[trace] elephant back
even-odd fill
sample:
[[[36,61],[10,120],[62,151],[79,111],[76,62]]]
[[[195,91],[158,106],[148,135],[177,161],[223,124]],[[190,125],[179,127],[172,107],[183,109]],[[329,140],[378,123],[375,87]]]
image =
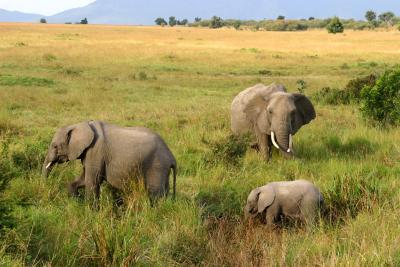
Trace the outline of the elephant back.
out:
[[[251,125],[249,120],[248,120],[244,111],[248,104],[255,98],[260,96],[266,100],[275,92],[286,92],[286,88],[282,85],[273,83],[272,85],[266,86],[262,84],[258,84],[252,87],[246,89],[238,94],[234,99],[231,106],[231,129],[234,134],[245,134],[251,131]]]

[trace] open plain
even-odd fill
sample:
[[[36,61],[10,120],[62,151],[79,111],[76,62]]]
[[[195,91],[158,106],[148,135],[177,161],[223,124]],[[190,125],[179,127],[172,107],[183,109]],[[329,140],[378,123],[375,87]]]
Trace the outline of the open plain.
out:
[[[363,119],[357,105],[326,105],[313,99],[313,94],[325,86],[342,88],[351,79],[382,71],[400,62],[400,31],[349,31],[335,35],[317,30],[298,32],[272,32],[225,29],[216,30],[184,27],[131,27],[125,26],[9,24],[3,23],[0,27],[0,174],[13,177],[1,198],[13,211],[13,227],[0,234],[0,266],[195,266],[400,266],[400,132],[399,128],[381,129],[372,126]],[[102,120],[126,126],[145,126],[160,132],[178,160],[177,199],[168,198],[151,207],[142,186],[134,186],[120,207],[113,205],[112,193],[106,184],[102,187],[100,211],[92,210],[84,200],[68,198],[66,184],[80,173],[80,162],[73,162],[57,167],[46,181],[40,177],[40,170],[49,143],[56,128],[85,120]],[[243,157],[235,157],[235,145],[230,142],[230,104],[234,96],[242,90],[257,83],[282,83],[292,92],[297,91],[299,79],[305,82],[304,93],[312,98],[318,117],[294,136],[296,159],[287,160],[276,152],[268,164],[254,151],[249,149]],[[274,230],[257,223],[244,223],[242,210],[248,194],[252,189],[272,181],[300,179],[310,180],[318,186],[325,198],[326,207],[320,223],[311,229],[286,226]]]

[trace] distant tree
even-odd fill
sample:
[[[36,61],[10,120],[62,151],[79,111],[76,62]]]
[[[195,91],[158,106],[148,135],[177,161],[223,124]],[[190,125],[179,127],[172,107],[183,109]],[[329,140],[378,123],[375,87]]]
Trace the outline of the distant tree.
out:
[[[280,14],[277,18],[277,20],[285,20],[285,16],[281,15]]]
[[[169,19],[169,24],[172,28],[173,27],[176,25],[177,25],[177,21],[175,17],[174,16],[170,16]]]
[[[188,20],[187,19],[183,19],[183,20],[180,21],[179,19],[177,22],[178,25],[183,25],[184,26],[188,24]]]
[[[327,29],[329,33],[334,33],[332,34],[341,33],[344,31],[344,27],[342,23],[338,17],[333,17],[330,22],[327,26]]]
[[[366,20],[371,23],[376,20],[377,16],[376,12],[372,11],[373,10],[368,10],[365,15]]]
[[[240,20],[236,20],[235,22],[234,20],[233,27],[237,30],[239,30],[241,26],[242,22]]]
[[[72,22],[65,22],[65,24],[72,24]]]
[[[197,17],[193,20],[195,20],[195,22],[199,22],[203,19],[199,18],[201,17]]]
[[[392,26],[393,24],[393,20],[395,16],[396,15],[392,12],[386,12],[379,15],[379,20],[387,24],[388,26]]]
[[[80,24],[88,24],[88,22],[87,18],[85,18],[81,20]]]
[[[214,29],[223,27],[224,22],[223,22],[222,18],[217,16],[213,16],[211,19],[210,24],[210,28],[213,28]]]
[[[310,21],[315,20],[315,17],[312,17],[312,16],[307,19]]]
[[[40,23],[46,24],[47,22],[48,21],[44,18],[41,18],[40,21]]]
[[[165,19],[160,17],[155,20],[156,25],[163,26],[167,25],[167,23]]]

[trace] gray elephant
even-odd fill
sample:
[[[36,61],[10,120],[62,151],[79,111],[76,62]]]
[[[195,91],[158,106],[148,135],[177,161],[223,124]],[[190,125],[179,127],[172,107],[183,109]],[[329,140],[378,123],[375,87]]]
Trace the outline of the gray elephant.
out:
[[[242,135],[250,132],[254,134],[257,140],[257,145],[260,150],[267,161],[271,158],[273,145],[289,157],[293,155],[293,136],[303,125],[307,124],[316,117],[315,111],[312,102],[305,96],[298,93],[287,93],[283,85],[272,84],[268,86],[262,84],[258,84],[243,91],[234,98],[231,108],[231,129],[234,134],[238,135]]]
[[[244,209],[245,219],[252,218],[261,215],[263,220],[268,225],[273,225],[281,219],[284,218],[299,220],[304,223],[308,224],[313,223],[319,210],[323,204],[323,198],[318,188],[311,183],[305,180],[295,180],[297,181],[279,182],[273,182],[261,187],[252,190],[248,197],[246,205]]]
[[[144,127],[121,127],[99,121],[89,121],[61,128],[56,132],[50,145],[43,166],[43,176],[47,177],[55,164],[80,159],[83,165],[83,172],[69,186],[69,191],[72,196],[77,196],[79,188],[85,187],[87,197],[95,200],[99,199],[100,184],[105,180],[114,188],[122,190],[127,186],[129,182],[140,177],[144,177],[144,183],[151,200],[167,195],[169,191],[169,177],[171,169],[173,170],[173,194],[175,198],[176,184],[176,160],[168,147],[159,135]]]

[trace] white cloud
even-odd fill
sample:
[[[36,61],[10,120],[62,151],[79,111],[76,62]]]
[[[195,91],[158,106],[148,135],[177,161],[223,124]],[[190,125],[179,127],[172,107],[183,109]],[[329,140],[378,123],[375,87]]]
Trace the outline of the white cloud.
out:
[[[46,15],[52,15],[59,12],[72,8],[84,6],[95,1],[93,0],[0,0],[0,8],[9,10],[13,10],[18,11],[30,13],[36,13]]]

